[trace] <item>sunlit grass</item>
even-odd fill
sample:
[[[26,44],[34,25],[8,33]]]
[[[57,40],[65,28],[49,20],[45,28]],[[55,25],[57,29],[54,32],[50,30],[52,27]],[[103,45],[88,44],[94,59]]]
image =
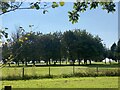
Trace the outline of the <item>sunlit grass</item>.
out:
[[[67,78],[51,79],[43,79],[33,80],[35,79],[31,80],[27,80],[23,81],[25,80],[11,81],[3,81],[2,84],[3,87],[9,85],[13,87],[14,88],[118,88],[118,77],[83,77],[85,78],[81,77],[83,78]]]
[[[74,66],[74,73],[83,73],[87,72],[91,74],[92,72],[95,73],[95,72],[98,73],[96,72],[100,73],[108,71],[108,70],[113,72],[114,74],[113,70],[114,71],[116,72],[118,69],[117,64],[111,64],[113,65],[108,64],[104,65],[98,65],[94,64],[96,65],[79,66]],[[30,76],[44,76],[49,74],[49,66],[45,66],[43,67],[24,67],[24,72],[25,74],[23,75]],[[17,77],[22,77],[23,69],[23,67],[5,67],[1,69],[2,74],[2,78],[9,78],[14,77],[12,78],[16,77],[19,78]],[[66,74],[65,75],[69,74],[73,74],[73,66],[50,66],[50,75],[54,75],[60,77],[60,75]],[[98,70],[97,68],[98,66]]]

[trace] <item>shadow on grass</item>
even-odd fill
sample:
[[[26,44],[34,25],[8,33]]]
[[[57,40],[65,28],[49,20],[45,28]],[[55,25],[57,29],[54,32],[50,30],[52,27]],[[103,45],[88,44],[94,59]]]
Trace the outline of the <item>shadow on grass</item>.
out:
[[[108,68],[108,67],[113,68],[118,68],[120,65],[118,64],[90,64],[92,65],[89,64],[85,66],[90,67],[97,67]]]
[[[117,63],[108,64],[110,63],[105,64],[103,63],[98,64],[100,63],[96,64],[97,63],[93,64],[95,63],[91,64],[79,64],[81,65],[75,64],[74,66],[80,66],[91,67],[98,67],[109,68],[107,67],[114,68],[118,68],[120,66],[120,62],[119,64]],[[35,67],[49,67],[47,66],[56,67],[60,66],[58,67],[67,66],[65,67],[69,66],[73,66],[72,64],[60,64],[62,65],[58,64],[55,65],[53,64],[49,65],[35,65]],[[17,67],[20,68],[18,67],[23,67],[23,65],[18,66],[14,65],[9,66],[11,67],[7,66],[8,67],[10,68]],[[27,67],[33,67],[33,65],[26,65],[28,66],[24,66]]]

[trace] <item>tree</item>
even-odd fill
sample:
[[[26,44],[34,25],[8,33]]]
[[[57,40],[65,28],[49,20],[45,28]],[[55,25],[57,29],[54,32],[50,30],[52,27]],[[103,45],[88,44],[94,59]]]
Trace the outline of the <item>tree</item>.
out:
[[[21,60],[24,65],[24,55],[22,54],[23,46],[22,44],[24,43],[25,39],[23,36],[25,31],[24,30],[22,27],[19,27],[17,28],[15,33],[12,33],[12,37],[11,35],[12,39],[11,51],[14,58],[13,57],[13,61],[15,61],[18,65],[19,67],[19,63]]]
[[[34,9],[39,10],[39,9],[43,10],[43,14],[44,14],[49,11],[46,9],[53,7],[51,8],[55,8],[59,6],[59,5],[62,6],[64,5],[64,2],[60,1],[61,2],[54,2],[50,3],[46,2],[43,2],[39,0],[35,2],[27,2],[21,1],[23,2],[18,2],[15,0],[6,0],[8,1],[5,0],[1,1],[0,2],[0,8],[2,12],[1,11],[0,15],[2,15],[9,12],[17,10],[26,9]],[[23,4],[28,3],[25,5]]]
[[[54,47],[52,52],[53,54],[53,60],[56,60],[55,64],[59,59],[60,63],[61,66],[62,53],[61,46],[61,41],[62,33],[60,32],[56,32],[54,33],[53,34],[53,47]]]
[[[74,66],[75,60],[78,60],[80,65],[81,60],[84,60],[84,63],[87,64],[87,59],[88,61],[89,59],[90,65],[92,60],[97,61],[101,61],[104,57],[105,54],[109,54],[104,52],[106,48],[103,46],[101,38],[99,36],[95,36],[85,31],[87,30],[82,30],[78,29],[72,30],[67,31],[62,34],[61,32],[56,32],[52,34],[52,33],[47,34],[43,34],[39,32],[22,32],[21,29],[18,29],[16,33],[12,35],[12,40],[11,44],[9,48],[13,57],[13,61],[14,61],[19,64],[20,61],[26,64],[26,66],[28,62],[32,60],[34,66],[36,61],[44,60],[45,61],[47,65],[51,65],[51,61],[54,61],[55,63],[58,61],[60,61],[60,66],[61,64],[61,60],[65,58],[67,62],[67,59],[72,60]],[[111,49],[114,50],[114,48]]]
[[[120,57],[120,38],[117,43],[117,59],[119,63]]]
[[[84,12],[88,9],[86,8],[90,8],[90,10],[95,9],[99,6],[101,6],[103,10],[107,10],[108,13],[116,11],[115,10],[115,3],[111,2],[113,1],[103,2],[102,0],[98,2],[97,0],[95,1],[89,0],[85,0],[85,2],[75,2],[73,6],[73,10],[68,12],[69,16],[68,14],[69,18],[69,22],[70,20],[73,24],[78,22],[80,15],[81,12]]]
[[[5,32],[5,30],[0,30],[0,39],[4,36],[6,38],[8,38],[8,33]],[[6,29],[7,29],[7,28],[6,27]]]
[[[64,44],[64,47],[66,51],[65,52],[67,56],[67,57],[70,61],[71,59],[73,63],[74,64],[76,57],[76,55],[75,50],[78,48],[75,47],[76,41],[77,40],[76,36],[75,36],[73,31],[69,30],[69,31],[64,32],[62,39],[62,43]]]
[[[55,8],[59,6],[64,6],[65,3],[63,1],[57,2],[50,2],[52,3],[44,2],[44,3],[38,0],[38,2],[32,2],[27,4],[27,6],[22,5],[26,2],[15,2],[15,0],[7,0],[6,2],[4,1],[0,1],[0,6],[1,6],[0,8],[2,12],[1,11],[0,15],[13,11],[21,9],[30,9],[43,10],[43,14],[46,14],[44,13],[48,12],[48,8]],[[78,20],[80,16],[79,14],[82,12],[86,11],[88,7],[89,8],[91,9],[89,10],[94,9],[95,9],[99,6],[101,6],[103,10],[107,10],[108,14],[110,12],[114,12],[115,10],[115,2],[114,4],[112,0],[110,1],[103,2],[102,0],[98,2],[97,0],[95,1],[90,0],[86,0],[83,2],[79,2],[81,1],[77,0],[77,2],[75,2],[73,6],[73,10],[68,12],[69,20],[71,22],[74,24],[74,23],[78,22]]]
[[[8,43],[4,43],[6,44],[2,44],[2,55],[3,61],[5,64],[7,60],[8,61],[11,53],[10,50],[10,45],[9,47]],[[9,65],[10,67],[10,64]]]
[[[98,36],[94,36],[84,30],[82,31],[81,32],[81,33],[79,37],[80,41],[79,39],[79,45],[81,46],[78,46],[79,50],[79,52],[78,50],[80,57],[81,55],[81,59],[84,59],[84,63],[87,64],[87,60],[89,60],[90,61],[90,65],[91,64],[91,60],[95,60],[96,61],[101,60],[101,59],[103,56],[104,48],[102,43],[100,42],[102,41]]]
[[[52,57],[52,52],[51,54],[52,50],[52,47],[53,49],[52,44],[52,35],[51,34],[47,34],[42,36],[41,37],[41,45],[42,51],[41,49],[42,55],[43,60],[45,60],[47,65],[48,65],[48,61],[50,65],[50,60]]]
[[[117,51],[117,47],[116,43],[113,43],[112,47],[111,45],[111,59],[115,60],[116,62],[117,60],[116,55]]]
[[[62,43],[63,41],[64,43],[65,46],[63,46],[67,49],[65,49],[67,54],[67,58],[68,56],[69,60],[73,60],[73,64],[77,58],[79,60],[79,64],[80,66],[80,62],[83,58],[85,64],[87,64],[87,60],[89,60],[90,61],[90,65],[91,64],[91,60],[100,61],[102,59],[103,59],[104,48],[102,43],[100,42],[102,41],[98,36],[94,36],[84,30],[75,29],[77,30],[70,31],[70,30],[65,32],[63,35]]]

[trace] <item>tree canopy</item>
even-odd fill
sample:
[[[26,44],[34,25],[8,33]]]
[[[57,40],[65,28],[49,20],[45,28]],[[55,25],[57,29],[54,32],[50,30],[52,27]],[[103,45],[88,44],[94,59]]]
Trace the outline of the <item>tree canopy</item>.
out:
[[[3,53],[4,53],[8,52],[8,48],[9,50],[9,55],[6,54],[2,57],[7,58],[11,55],[13,56],[13,61],[15,61],[17,63],[21,61],[22,62],[28,62],[32,60],[34,64],[34,61],[39,61],[44,60],[48,65],[48,61],[50,65],[50,60],[51,60],[55,62],[60,61],[63,59],[67,60],[67,58],[72,61],[75,62],[75,60],[79,60],[80,63],[82,59],[83,60],[87,63],[86,60],[92,61],[100,61],[105,58],[104,57],[105,48],[102,43],[100,37],[96,36],[95,36],[85,31],[87,30],[74,29],[76,30],[70,30],[63,33],[59,32],[56,32],[47,34],[43,34],[39,32],[25,32],[23,33],[18,31],[12,38],[11,42],[8,44],[2,44],[7,48],[3,48]]]

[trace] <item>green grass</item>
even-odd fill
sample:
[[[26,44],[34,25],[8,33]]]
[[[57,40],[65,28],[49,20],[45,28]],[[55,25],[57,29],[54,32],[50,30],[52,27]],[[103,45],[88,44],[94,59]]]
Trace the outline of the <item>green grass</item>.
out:
[[[31,80],[26,80],[24,81],[25,80],[11,81],[2,81],[2,87],[9,85],[13,87],[14,88],[118,88],[118,77],[83,77],[85,78],[81,77],[83,78],[67,78],[51,79],[45,79],[33,80],[35,79]]]
[[[26,67],[24,68],[25,72],[25,75],[30,76],[42,76],[50,74],[49,73],[49,68],[47,67]],[[16,77],[14,76],[21,77],[22,77],[22,67],[14,67],[10,68],[8,67],[4,67],[6,68],[2,68],[1,73],[2,71],[2,78],[11,77],[9,76]],[[64,74],[73,74],[73,67],[71,66],[64,66],[60,67],[51,67],[50,71],[51,69],[51,75],[57,75],[58,76]],[[97,72],[97,71],[96,67],[87,67],[79,66],[75,66],[75,73],[79,73],[79,72],[81,73],[84,72],[82,73],[87,72]],[[98,70],[99,72],[103,72],[108,70],[111,71],[109,70],[114,71],[116,70],[117,72],[118,68],[112,68],[108,67],[108,68],[99,67]]]
[[[96,68],[98,65],[98,72],[101,73],[109,70],[110,71],[117,71],[118,69],[118,64],[115,63],[110,65],[111,64],[106,64],[106,65],[102,63],[95,63],[91,65],[81,66],[75,66],[75,73],[83,73],[88,72],[92,73],[97,72],[97,68]],[[1,69],[0,69],[2,73],[2,77],[0,77],[1,78],[5,79],[6,77],[7,79],[10,78],[8,79],[13,78],[17,78],[22,77],[22,67],[17,67],[14,66],[10,67],[5,67]],[[44,76],[49,74],[49,67],[47,66],[44,66],[40,67],[25,67],[25,76],[28,76],[29,78],[33,76]],[[73,66],[50,66],[51,74],[52,75],[60,77],[60,75],[64,75],[73,74]]]
[[[118,86],[118,78],[117,76],[111,77],[104,76],[100,77],[82,77],[78,74],[80,73],[90,71],[88,72],[93,73],[97,71],[97,68],[96,68],[98,65],[98,69],[99,73],[106,71],[116,71],[118,70],[118,64],[116,63],[111,64],[111,65],[107,63],[106,65],[103,63],[94,63],[91,65],[87,65],[75,66],[75,73],[76,73],[74,77],[73,76],[71,77],[71,74],[73,74],[73,66],[50,66],[51,68],[51,75],[56,76],[58,76],[57,78],[45,78],[44,77],[49,77],[47,76],[49,72],[49,68],[48,66],[34,67],[25,67],[25,76],[29,76],[26,78],[30,77],[30,78],[29,80],[21,80],[19,79],[15,80],[11,80],[5,79],[2,81],[2,85],[0,85],[0,88],[2,88],[7,85],[11,85],[14,88],[117,88]],[[2,78],[16,78],[22,77],[22,67],[17,67],[13,65],[12,67],[5,67],[1,69],[0,68],[0,72],[2,72]],[[31,78],[32,77],[36,76],[44,76],[43,78],[45,79],[35,78]],[[64,75],[65,78],[61,78],[60,76],[63,75]],[[109,74],[111,72],[107,73]],[[70,78],[68,78],[69,76]]]

